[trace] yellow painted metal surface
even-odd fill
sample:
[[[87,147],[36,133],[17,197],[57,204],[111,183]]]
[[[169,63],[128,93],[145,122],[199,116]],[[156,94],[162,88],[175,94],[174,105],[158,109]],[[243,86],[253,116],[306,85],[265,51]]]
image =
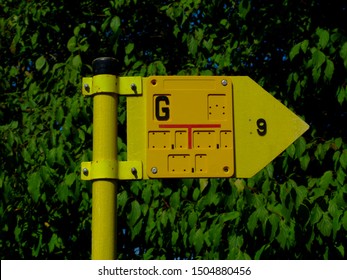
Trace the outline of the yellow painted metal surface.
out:
[[[125,180],[129,180],[142,179],[142,161],[120,161],[100,160],[97,161],[87,162],[81,162],[81,179],[84,180],[112,179]]]
[[[102,161],[116,161],[117,153],[117,94],[108,90],[116,90],[112,85],[117,78],[112,75],[98,75],[93,77],[93,87],[98,89],[93,97],[94,101],[93,112],[93,162]],[[93,180],[92,191],[92,259],[116,259],[116,206],[117,181],[112,179]]]
[[[143,178],[228,177],[248,178],[253,176],[269,163],[308,129],[308,125],[249,77],[236,76],[228,77],[208,76],[190,77],[172,76],[143,78],[143,97],[128,97],[127,104],[128,160],[140,160],[143,164]]]
[[[118,77],[111,75],[106,74],[104,75],[98,75],[94,77],[84,77],[82,80],[82,94],[86,96],[91,96],[102,91],[107,92],[115,92],[119,95],[142,95],[142,77]]]
[[[82,162],[81,167],[81,177],[84,180],[109,179],[118,179],[117,176],[118,165],[117,161],[111,160],[96,160],[98,161],[88,162]]]
[[[143,79],[144,100],[140,99],[128,98],[128,160],[134,160],[140,157],[144,162],[144,172],[149,178],[220,177],[231,177],[234,172],[233,116],[232,111],[233,102],[232,93],[232,83],[230,77],[211,77],[154,76]]]
[[[127,161],[138,161],[142,162],[142,179],[148,179],[147,173],[143,172],[146,168],[146,153],[147,151],[146,146],[147,141],[146,138],[146,119],[147,109],[144,96],[132,96],[127,99]]]
[[[142,77],[136,76],[132,76],[134,77],[118,77],[117,80],[118,81],[117,88],[117,94],[122,95],[138,95],[142,94]]]
[[[132,180],[139,179],[143,179],[143,171],[142,162],[140,161],[118,161],[118,178],[116,179],[123,180],[127,180],[134,179]]]
[[[282,152],[309,128],[308,124],[302,120],[249,77],[236,76],[232,77],[234,97],[234,117],[235,139],[235,177],[242,178],[248,178],[253,176],[263,168]]]

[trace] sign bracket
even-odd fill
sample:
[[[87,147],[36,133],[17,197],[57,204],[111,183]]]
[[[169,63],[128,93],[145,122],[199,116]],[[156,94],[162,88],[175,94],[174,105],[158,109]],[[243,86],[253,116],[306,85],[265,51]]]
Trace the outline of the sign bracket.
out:
[[[142,85],[142,77],[136,77],[138,76],[130,77],[117,77],[110,75],[105,75],[108,76],[113,76],[111,79],[105,79],[104,76],[101,80],[97,75],[93,77],[82,77],[82,94],[85,96],[92,96],[100,92],[100,88],[105,92],[110,92],[115,93],[119,95],[134,96],[139,96],[143,94]]]

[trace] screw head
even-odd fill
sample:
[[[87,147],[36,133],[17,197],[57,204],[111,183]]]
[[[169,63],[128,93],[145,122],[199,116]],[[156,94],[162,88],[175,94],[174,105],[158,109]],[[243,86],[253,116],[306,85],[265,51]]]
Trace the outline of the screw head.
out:
[[[136,168],[134,166],[133,168],[132,166],[131,171],[133,174],[137,172]]]
[[[88,176],[89,172],[87,168],[83,168],[83,172],[82,170],[83,174],[83,175]]]
[[[90,88],[89,84],[84,84],[84,89],[89,93],[90,92]]]
[[[228,85],[228,81],[224,79],[221,81],[222,86],[223,85],[224,86]]]
[[[135,83],[132,83],[130,86],[133,91],[136,92],[137,87]]]
[[[151,170],[152,173],[155,174],[158,172],[157,168],[156,167],[152,167]]]

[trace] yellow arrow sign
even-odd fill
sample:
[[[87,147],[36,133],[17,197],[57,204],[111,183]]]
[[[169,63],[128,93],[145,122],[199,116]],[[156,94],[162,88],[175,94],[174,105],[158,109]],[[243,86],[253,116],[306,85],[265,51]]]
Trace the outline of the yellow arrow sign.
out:
[[[263,168],[282,152],[309,128],[308,124],[302,120],[249,77],[236,76],[232,77],[234,105],[234,133],[235,149],[235,172],[234,176],[240,178],[250,178]]]
[[[128,161],[140,161],[143,165],[143,179],[151,178],[220,177],[229,177],[248,178],[253,176],[270,162],[307,130],[309,126],[255,82],[248,77],[236,76],[231,77],[207,76],[155,76],[142,79],[143,95],[131,96],[127,99],[127,142]]]

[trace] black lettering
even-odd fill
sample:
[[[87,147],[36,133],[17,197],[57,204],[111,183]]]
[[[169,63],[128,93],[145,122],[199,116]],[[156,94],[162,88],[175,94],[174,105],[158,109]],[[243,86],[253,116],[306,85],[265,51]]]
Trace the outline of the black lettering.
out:
[[[170,117],[170,112],[169,107],[167,107],[170,103],[168,96],[162,95],[160,95],[155,98],[155,116],[157,120],[161,121],[165,121],[169,119]],[[166,106],[161,106],[161,103],[164,102]]]
[[[266,119],[259,118],[261,119],[258,119],[256,123],[257,123],[257,127],[258,127],[257,131],[260,136],[265,136],[267,132],[267,124],[265,120]]]

